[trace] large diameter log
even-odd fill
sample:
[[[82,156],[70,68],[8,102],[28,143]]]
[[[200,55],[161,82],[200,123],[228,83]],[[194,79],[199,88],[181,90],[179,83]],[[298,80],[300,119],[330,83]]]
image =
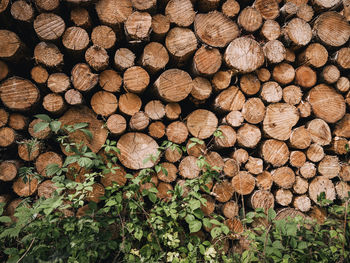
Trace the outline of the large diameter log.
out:
[[[39,90],[37,88],[33,83],[28,80],[18,77],[13,77],[8,79],[1,83],[0,88],[0,97],[3,104],[7,107],[12,110],[16,110],[23,111],[28,110],[34,106],[39,100],[40,96]]]
[[[304,46],[308,44],[311,41],[312,37],[312,30],[310,26],[307,22],[302,19],[298,18],[294,18],[290,21],[289,21],[285,29],[285,36],[288,41],[292,41],[296,46]]]
[[[343,97],[332,88],[324,84],[320,84],[311,89],[308,96],[308,100],[312,107],[314,113],[316,117],[320,118],[329,123],[334,123],[341,119],[345,115],[346,107],[345,102]]]
[[[187,118],[187,126],[188,130],[191,134],[191,135],[200,139],[205,139],[209,137],[214,133],[217,128],[218,122],[218,120],[214,113],[211,112],[207,110],[200,109],[192,112]]]
[[[154,86],[159,96],[164,100],[168,102],[178,102],[185,99],[190,93],[192,89],[192,79],[188,73],[182,70],[176,69],[169,69],[161,74],[155,82]]]
[[[246,37],[241,37],[232,41],[226,49],[224,56],[225,63],[230,67],[240,72],[246,73],[254,71],[263,65],[264,61],[264,55],[263,51],[258,42],[250,38]]]
[[[28,179],[25,183],[22,177],[17,179],[13,184],[13,191],[19,196],[23,197],[27,197],[32,195],[36,192],[38,185],[38,179],[35,178],[34,175],[28,175]]]
[[[65,30],[65,23],[63,19],[59,16],[55,14],[51,13],[42,13],[36,17],[34,22],[33,25],[35,31],[39,38],[44,41],[50,41],[59,39],[63,34]]]
[[[131,93],[125,93],[119,97],[119,109],[121,113],[131,116],[140,111],[142,103],[140,97],[135,94]]]
[[[189,0],[170,0],[166,6],[165,10],[165,14],[169,19],[170,23],[174,23],[178,26],[182,27],[186,27],[190,26],[193,22],[196,14],[193,8],[192,2]]]
[[[119,92],[122,84],[122,78],[117,72],[113,70],[108,69],[99,74],[99,84],[103,90],[111,92]]]
[[[301,53],[298,57],[299,62],[302,64],[306,65],[310,65],[317,68],[321,67],[325,65],[328,59],[328,52],[326,48],[322,45],[318,43],[313,43],[309,45],[308,46],[303,53]]]
[[[105,116],[109,116],[115,112],[117,110],[118,106],[118,101],[115,95],[109,92],[105,91],[99,91],[93,95],[90,102],[92,108],[97,115]]]
[[[325,194],[325,198],[332,201],[336,198],[336,194],[334,185],[330,179],[326,178],[323,176],[318,176],[310,183],[308,192],[311,199],[311,200],[315,202],[316,204],[321,205],[318,201],[318,197],[323,191]]]
[[[15,60],[19,58],[21,54],[22,48],[23,50],[23,45],[20,39],[14,32],[6,30],[0,30],[0,59],[11,60]]]
[[[130,0],[100,0],[95,6],[98,17],[101,23],[107,25],[114,27],[118,26],[122,23],[126,21],[126,20],[132,13],[132,4]]]
[[[158,146],[157,142],[149,136],[145,134],[141,133],[125,133],[118,141],[117,146],[120,150],[120,154],[118,153],[117,155],[121,163],[126,167],[130,169],[137,170],[139,169],[150,168],[157,162],[152,160],[151,156],[157,158]],[[131,144],[134,147],[130,147]]]
[[[285,142],[280,141],[272,139],[268,140],[266,140],[262,145],[261,153],[264,160],[269,163],[273,165],[274,167],[278,167],[283,165],[288,161],[289,157],[289,151],[288,147]]]
[[[228,45],[231,41],[238,37],[239,31],[237,24],[230,19],[225,16],[221,12],[215,11],[205,14],[197,14],[195,18],[194,25],[194,29],[196,34],[201,41],[206,44],[215,47],[224,47]]]

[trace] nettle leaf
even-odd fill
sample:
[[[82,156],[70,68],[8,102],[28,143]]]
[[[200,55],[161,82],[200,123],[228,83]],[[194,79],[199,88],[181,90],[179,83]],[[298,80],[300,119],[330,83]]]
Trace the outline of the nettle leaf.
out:
[[[194,220],[190,222],[189,225],[190,233],[198,232],[201,228],[202,226],[202,222],[198,220]]]
[[[50,123],[50,129],[55,133],[56,133],[60,130],[61,124],[61,122],[59,121],[53,121],[51,122]]]
[[[44,121],[49,122],[51,121],[51,119],[48,115],[44,114],[38,114],[33,117],[35,117]]]
[[[35,133],[36,133],[40,132],[44,130],[48,127],[49,127],[49,123],[47,122],[41,121],[43,122],[36,123],[33,128]]]

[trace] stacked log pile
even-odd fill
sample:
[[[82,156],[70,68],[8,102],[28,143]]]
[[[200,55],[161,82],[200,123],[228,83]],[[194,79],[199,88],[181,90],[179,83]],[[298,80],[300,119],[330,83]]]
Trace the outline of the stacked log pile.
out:
[[[33,128],[38,121],[33,115],[40,113],[47,114],[65,124],[87,122],[95,137],[86,143],[97,154],[108,137],[118,141],[120,168],[117,173],[107,175],[94,185],[94,192],[87,201],[99,201],[98,197],[114,181],[121,185],[127,184],[126,172],[135,174],[141,169],[151,167],[155,164],[144,159],[156,154],[160,144],[165,140],[187,147],[187,153],[168,149],[158,162],[168,171],[166,176],[161,170],[152,182],[158,187],[158,198],[169,198],[168,190],[202,174],[196,160],[203,155],[209,164],[220,170],[222,180],[208,184],[212,194],[206,196],[209,205],[201,208],[208,216],[215,210],[223,214],[233,228],[237,226],[236,217],[243,200],[251,208],[292,207],[283,214],[295,214],[296,210],[306,213],[317,208],[317,196],[323,191],[330,200],[345,198],[350,188],[350,166],[347,157],[350,134],[350,116],[347,112],[350,102],[350,83],[349,79],[350,59],[350,8],[340,0],[258,0],[254,1],[226,0],[82,0],[49,1],[0,0],[0,166],[1,200],[8,202],[9,211],[18,204],[18,198],[30,196],[49,196],[54,187],[44,168],[52,162],[61,165],[65,152],[51,144],[51,134],[49,129],[36,133]],[[46,179],[39,184],[36,178],[25,182],[18,175],[19,167],[32,165]],[[193,137],[206,142],[202,145],[191,145]],[[212,136],[219,129],[223,135]],[[82,180],[83,170],[75,180]],[[32,137],[39,142],[27,141]],[[77,134],[78,139],[85,135]]]

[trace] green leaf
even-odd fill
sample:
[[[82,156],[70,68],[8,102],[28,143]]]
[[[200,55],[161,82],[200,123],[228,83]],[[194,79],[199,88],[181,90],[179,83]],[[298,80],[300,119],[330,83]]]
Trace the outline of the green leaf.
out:
[[[76,130],[87,127],[90,125],[87,123],[75,123],[77,124],[73,124],[75,125],[73,126],[75,130]]]
[[[48,164],[46,167],[46,174],[49,178],[50,177],[58,173],[61,169],[58,164],[54,164],[56,163],[52,164]]]
[[[188,149],[190,149],[196,145],[196,143],[191,143],[188,145]]]
[[[56,133],[58,132],[61,126],[61,122],[59,121],[53,121],[50,123],[50,127],[53,132]]]
[[[222,229],[219,227],[215,227],[211,230],[210,234],[211,232],[211,237],[214,239],[219,236],[220,236],[221,232],[222,234]]]
[[[91,131],[87,129],[80,129],[87,137],[88,135],[88,137],[91,141],[93,139],[93,135]]]
[[[218,226],[222,224],[217,220],[215,219],[211,219],[210,222],[211,224],[218,225]]]
[[[156,165],[155,168],[155,170],[158,174],[161,170],[161,166],[160,165]]]
[[[276,215],[276,213],[273,208],[270,208],[268,211],[268,220],[271,221],[274,219],[275,219]]]
[[[49,122],[51,121],[51,119],[48,115],[44,114],[38,114],[33,117],[35,117],[44,121]]]
[[[84,157],[83,157],[78,160],[78,164],[80,167],[84,167],[89,168],[91,167],[93,163],[91,159]]]
[[[149,192],[148,195],[148,197],[152,203],[156,203],[157,199],[156,195],[153,193]]]
[[[0,219],[0,223],[11,223],[11,218],[6,216],[1,216]]]
[[[197,220],[194,220],[190,222],[189,225],[190,233],[198,232],[201,228],[202,226],[202,222],[201,222]]]
[[[41,121],[43,122],[39,122],[35,124],[33,128],[34,128],[34,132],[36,133],[40,132],[44,130],[48,127],[49,127],[49,123],[47,122]]]

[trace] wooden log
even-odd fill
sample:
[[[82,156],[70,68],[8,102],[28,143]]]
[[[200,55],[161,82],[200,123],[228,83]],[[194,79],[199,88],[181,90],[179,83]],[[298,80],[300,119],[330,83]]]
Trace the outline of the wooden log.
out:
[[[191,25],[194,21],[195,15],[196,14],[193,8],[193,6],[190,0],[170,0],[167,4],[165,10],[165,14],[169,19],[170,22],[175,24],[180,27],[187,27]]]
[[[0,128],[0,147],[8,147],[15,143],[16,138],[16,134],[14,130],[11,128],[7,127],[4,127]]]
[[[92,186],[92,191],[88,192],[86,199],[86,201],[91,202],[99,203],[102,199],[100,198],[103,197],[105,193],[105,189],[102,185],[98,183],[94,183]]]
[[[229,67],[243,73],[248,73],[254,71],[263,65],[264,61],[264,55],[263,51],[258,42],[250,38],[245,37],[241,37],[232,41],[226,49],[224,56],[225,63]],[[242,56],[243,53],[246,56]]]
[[[222,13],[226,16],[230,18],[234,18],[239,12],[240,11],[240,7],[239,3],[235,0],[226,0],[222,5],[221,10],[222,8]]]
[[[109,92],[105,91],[97,91],[92,97],[90,103],[92,108],[97,115],[108,116],[112,115],[117,110],[118,106],[118,101],[115,95]]]
[[[88,48],[85,53],[85,59],[88,64],[96,71],[102,71],[102,70],[106,69],[109,63],[109,56],[106,50],[103,48],[99,46],[93,45]]]
[[[244,119],[242,115],[241,111],[232,111],[226,115],[223,119],[223,123],[227,124],[235,128],[241,126],[244,120]]]
[[[291,133],[290,136],[289,140],[292,147],[299,149],[305,149],[309,147],[311,143],[311,136],[309,132],[305,127],[306,126],[299,126],[301,127],[294,128]]]
[[[316,204],[321,205],[318,201],[318,197],[323,191],[325,194],[325,198],[332,201],[336,198],[336,195],[335,188],[331,180],[322,176],[318,176],[311,181],[308,192],[310,199],[316,203]]]
[[[8,5],[10,1],[8,0],[1,0],[0,3],[0,14],[7,10]]]
[[[339,161],[339,158],[336,156],[326,155],[320,162],[318,165],[318,170],[319,174],[320,174],[326,178],[330,179],[334,178],[338,176],[341,168]]]
[[[240,148],[242,149],[239,149],[235,150],[232,154],[232,158],[237,161],[239,165],[246,163],[249,157],[249,156],[248,152],[244,149]]]
[[[214,74],[220,69],[222,61],[222,58],[219,50],[215,48],[207,48],[206,46],[202,46],[202,47],[198,49],[194,55],[192,64],[192,68],[193,72],[197,75],[208,76],[210,76]]]
[[[19,178],[14,182],[12,187],[14,192],[19,196],[22,197],[27,197],[32,195],[36,192],[38,185],[38,179],[35,178],[34,175],[27,175],[28,178],[25,183],[22,177]]]
[[[264,160],[269,163],[276,167],[282,166],[288,161],[289,157],[289,150],[285,142],[276,140],[274,139],[270,139],[263,142],[261,150],[261,154]]]
[[[313,178],[316,174],[316,168],[314,163],[309,162],[305,162],[305,164],[301,167],[299,171],[301,176],[306,179]]]
[[[70,89],[66,91],[64,97],[66,102],[70,105],[79,105],[83,104],[84,99],[83,98],[82,94],[77,90],[73,89]]]
[[[14,113],[10,114],[8,122],[9,127],[10,127],[15,130],[21,130],[19,131],[26,129],[28,125],[28,118],[25,116],[21,114],[17,113]]]
[[[250,95],[254,95],[259,92],[261,85],[261,84],[258,78],[255,74],[244,74],[240,79],[240,87],[243,92],[247,95],[250,96]]]
[[[275,40],[279,38],[281,34],[281,29],[279,23],[274,20],[266,20],[263,25],[260,31],[260,33],[263,37],[269,41]]]
[[[207,110],[200,109],[192,112],[187,118],[187,126],[188,130],[191,134],[191,135],[200,139],[205,139],[211,136],[215,131],[217,129],[218,121],[217,117],[211,112]]]
[[[90,41],[89,36],[85,29],[78,27],[74,26],[72,27],[67,28],[62,37],[62,43],[65,48],[70,52],[73,54],[81,54],[87,47]]]
[[[91,35],[91,40],[93,44],[93,45],[102,47],[103,48],[107,50],[113,48],[116,42],[116,35],[114,31],[110,27],[103,25],[101,25],[93,28]]]
[[[1,81],[7,77],[9,72],[9,69],[6,63],[0,60],[0,81]]]
[[[232,219],[228,219],[224,222],[226,226],[230,229],[231,234],[229,237],[229,239],[239,239],[239,236],[240,238],[242,232],[244,231],[244,227],[240,220],[236,218],[230,218]],[[228,243],[226,246],[229,247]],[[224,245],[220,245],[221,247]],[[224,247],[223,249],[225,249]],[[227,249],[228,251],[228,248]]]
[[[110,69],[106,69],[108,70],[105,70],[99,74],[99,84],[103,90],[110,92],[119,92],[122,84],[122,77],[115,71]]]
[[[290,205],[293,199],[293,195],[291,191],[287,189],[278,189],[275,193],[275,197],[276,203],[277,203],[282,206],[286,206]]]
[[[130,67],[134,66],[136,57],[134,53],[130,50],[126,48],[121,48],[117,50],[114,57],[114,64],[117,70],[123,71]]]
[[[259,128],[257,126],[249,124],[245,124],[239,128],[237,132],[237,143],[241,146],[249,148],[253,148],[258,144],[261,139],[261,132]]]
[[[124,89],[128,92],[139,94],[144,92],[148,86],[150,81],[150,79],[149,75],[146,70],[145,70],[141,67],[137,66],[135,66],[127,69],[124,73],[123,79],[124,85]]]
[[[98,75],[93,73],[92,73],[90,68],[87,64],[83,63],[79,63],[74,66],[71,72],[71,80],[74,87],[76,89],[79,91],[84,92],[90,91],[98,82]]]
[[[326,48],[322,45],[319,43],[313,43],[309,45],[308,45],[306,49],[298,56],[298,59],[299,63],[308,66],[312,66],[316,68],[318,68],[323,67],[326,63],[328,59],[328,52]]]
[[[178,169],[177,168],[174,164],[168,162],[164,162],[159,165],[163,168],[157,173],[157,175],[158,179],[164,182],[169,183],[176,181]],[[165,169],[167,173],[164,173],[163,169]]]
[[[281,167],[276,169],[271,172],[272,178],[275,184],[280,187],[284,189],[291,189],[295,181],[295,175],[294,171],[290,168],[285,166],[286,167]]]
[[[35,31],[39,38],[43,41],[50,41],[57,40],[62,36],[65,31],[65,23],[63,19],[59,16],[53,13],[42,13],[35,18],[33,25]]]
[[[70,80],[68,76],[64,73],[54,73],[50,75],[47,80],[47,86],[52,92],[57,93],[62,93],[66,91],[70,88]]]
[[[209,195],[203,195],[203,199],[204,198],[206,199],[206,203],[205,204],[201,204],[201,207],[200,207],[204,214],[204,215],[208,216],[212,214],[214,212],[215,208],[215,200]]]
[[[252,124],[257,124],[263,121],[263,120],[265,116],[265,106],[260,98],[251,98],[247,100],[243,106],[242,111],[242,115],[246,121]]]
[[[36,170],[44,177],[53,177],[47,175],[47,166],[52,164],[56,164],[60,167],[62,167],[63,163],[61,156],[54,152],[50,151],[48,152],[47,152],[40,154],[36,160],[35,165]]]
[[[306,155],[301,151],[293,151],[290,153],[289,162],[291,166],[299,168],[303,166],[306,161]]]
[[[342,181],[349,182],[350,180],[350,165],[346,164],[341,164],[341,169],[339,173],[340,178]]]
[[[256,176],[256,183],[257,187],[261,190],[269,191],[271,189],[273,182],[271,173],[267,171],[263,171],[262,173]]]
[[[311,208],[311,202],[310,198],[306,195],[303,195],[295,197],[293,201],[293,205],[294,207],[302,212],[308,212]]]
[[[283,62],[275,66],[272,73],[274,80],[283,85],[285,85],[291,83],[294,79],[295,75],[295,71],[293,67],[290,64],[286,63]]]
[[[43,98],[43,102],[42,104],[44,109],[53,114],[59,114],[63,112],[65,108],[65,103],[63,98],[61,95],[54,93],[49,93]]]
[[[342,1],[340,0],[313,0],[312,2],[316,9],[321,10],[325,9],[329,9],[333,7],[335,7],[341,4]]]
[[[73,23],[75,26],[80,27],[85,29],[89,29],[91,26],[91,19],[88,10],[84,8],[80,7],[76,7],[72,9],[70,13],[70,19]]]
[[[206,152],[206,155],[205,153],[204,157],[206,161],[209,165],[210,169],[219,171],[223,171],[222,170],[224,166],[224,161],[220,154],[214,151],[208,151],[210,152]],[[206,166],[205,168],[204,166],[204,171],[207,170]]]
[[[235,130],[231,127],[227,125],[221,125],[217,128],[221,131],[222,135],[219,137],[215,137],[214,142],[216,147],[220,148],[224,148],[233,147],[236,142],[236,134]]]
[[[170,120],[174,120],[178,119],[181,113],[181,106],[177,103],[167,103],[165,107],[165,114],[166,118]]]
[[[167,183],[161,182],[160,182],[157,187],[158,193],[157,191],[157,195],[156,193],[157,198],[162,199],[165,201],[169,201],[171,199],[172,195],[172,194],[168,192],[173,190],[173,189],[172,185]]]
[[[248,172],[255,175],[260,174],[263,172],[263,160],[259,158],[255,158],[250,156],[246,164],[245,163],[245,168],[246,168]]]
[[[337,80],[336,85],[336,87],[337,91],[338,91],[342,93],[348,92],[350,89],[350,82],[348,78],[343,76],[342,76]]]
[[[101,23],[112,27],[117,28],[121,26],[132,13],[132,4],[130,0],[103,0],[98,2],[95,6],[96,11],[99,19]]]
[[[14,2],[11,6],[11,11],[10,11],[13,18],[20,21],[29,23],[33,20],[34,16],[34,10],[31,4],[28,3],[23,0],[21,0]]]
[[[42,85],[43,85],[47,82],[49,75],[49,74],[45,68],[39,65],[33,67],[30,73],[31,75],[32,80],[34,80],[37,84]]]
[[[214,103],[214,108],[219,111],[224,112],[234,111],[241,110],[245,102],[245,98],[244,94],[240,91],[240,89],[235,86],[232,86],[227,89],[224,90],[215,98]]]
[[[225,180],[224,180],[220,182],[217,182],[214,186],[212,190],[212,194],[214,195],[216,200],[222,203],[224,203],[228,201],[232,198],[234,191],[234,187],[229,181]]]
[[[169,141],[173,142],[177,144],[181,144],[185,142],[188,136],[188,130],[186,126],[183,122],[179,121],[176,121],[169,124],[166,129],[166,135]]]
[[[111,134],[115,136],[123,134],[125,132],[127,124],[125,119],[122,115],[116,114],[112,114],[114,115],[109,116],[107,120],[106,125]]]
[[[336,125],[334,130],[334,134],[337,136],[348,138],[350,137],[350,129],[349,131],[350,125],[350,116],[349,114],[345,114],[344,118],[341,119]]]
[[[197,158],[193,156],[186,156],[186,157],[182,159],[179,165],[178,170],[179,168],[179,173],[183,178],[188,179],[193,179],[199,176],[200,170],[200,169],[197,164]]]
[[[227,17],[220,12],[214,11],[206,14],[197,14],[195,18],[194,25],[194,29],[196,34],[200,41],[210,46],[215,47],[221,48],[226,46],[233,40],[239,36],[239,30],[237,24]]]
[[[150,119],[149,118],[143,111],[140,111],[136,113],[130,118],[129,125],[131,130],[136,131],[140,131],[144,130],[148,127]]]
[[[6,30],[0,30],[0,59],[9,60],[18,60],[23,54],[23,50],[24,46],[20,39],[14,32]]]
[[[271,192],[263,190],[257,190],[251,195],[250,200],[250,204],[253,209],[262,208],[266,213],[271,207],[273,210],[274,206],[275,198]]]
[[[127,115],[131,116],[135,114],[136,112],[140,111],[142,104],[140,97],[135,94],[131,93],[124,93],[126,94],[122,94],[119,98],[119,111],[124,114]]]
[[[38,123],[43,122],[43,120],[39,119],[34,119],[34,120],[30,122],[28,129],[29,134],[33,137],[39,139],[45,139],[49,137],[51,133],[51,131],[49,127],[47,127],[44,129],[40,131],[36,132],[34,130],[34,126]]]
[[[270,19],[274,19],[278,17],[279,13],[279,9],[278,2],[274,0],[270,0],[266,1],[262,0],[256,0],[254,3],[254,7],[260,12],[262,17],[267,20]]]
[[[146,114],[153,120],[158,120],[162,119],[165,115],[165,108],[162,102],[158,100],[151,100],[151,101],[147,103],[144,109]]]
[[[30,109],[39,101],[40,95],[39,91],[33,83],[28,80],[18,77],[13,77],[8,79],[1,83],[0,88],[0,98],[3,104],[7,107],[12,110],[19,111],[25,111]]]
[[[188,59],[193,55],[197,48],[197,39],[193,31],[187,28],[176,27],[171,29],[168,33],[166,37],[165,42],[166,47],[172,58],[174,62],[177,66],[181,66],[185,64]]]
[[[281,41],[276,40],[272,40],[270,41],[269,41],[264,45],[263,50],[266,58],[269,63],[279,63],[283,61],[286,57],[286,50],[284,46]]]
[[[333,137],[331,144],[331,150],[335,153],[339,155],[343,155],[347,153],[348,152],[347,150],[348,140],[344,138],[339,137],[335,136],[337,137]]]
[[[182,155],[182,151],[180,151],[176,149],[167,148],[165,152],[165,159],[169,162],[173,163],[177,162],[181,159]]]
[[[18,155],[22,160],[27,161],[31,161],[35,160],[40,153],[41,147],[40,148],[41,145],[37,142],[33,143],[33,141],[29,140],[24,140],[18,144]]]
[[[260,95],[265,102],[272,103],[280,102],[283,96],[283,91],[279,84],[277,82],[273,81],[268,81],[263,84]]]
[[[225,217],[230,219],[231,218],[236,218],[234,217],[238,216],[239,208],[238,204],[236,202],[232,201],[227,201],[222,207],[222,212]]]
[[[218,9],[219,3],[220,5],[220,0],[199,0],[197,1],[198,2],[194,1],[191,2],[196,2],[197,8],[200,12],[207,12],[212,11],[216,9]]]
[[[321,73],[321,76],[324,81],[329,84],[333,84],[333,83],[337,82],[337,81],[340,77],[340,72],[338,68],[336,66],[332,65],[328,65],[324,67]]]
[[[161,14],[157,14],[152,17],[152,35],[155,40],[162,40],[168,32],[170,28],[170,22],[168,17]]]
[[[256,9],[253,7],[245,7],[240,13],[237,21],[241,28],[248,32],[253,32],[257,30],[261,27],[263,20],[263,19],[260,12]]]
[[[167,51],[165,47],[161,44],[157,42],[150,42],[152,43],[147,44],[144,49],[141,58],[141,63],[142,65],[150,74],[154,74],[165,68],[169,61],[169,56]]]
[[[292,105],[296,105],[300,103],[302,98],[303,93],[302,92],[300,87],[298,86],[293,85],[289,85],[282,90],[282,95],[284,102],[285,102]]]
[[[44,181],[38,185],[37,192],[38,197],[43,197],[46,199],[51,198],[54,193],[57,189],[58,188],[54,185],[56,184],[50,180],[46,180]]]
[[[233,177],[238,174],[239,170],[239,164],[235,159],[227,158],[225,159],[224,160],[224,164],[223,171],[225,175],[229,177]]]
[[[338,47],[344,45],[348,40],[350,36],[350,25],[343,16],[336,12],[333,11],[323,12],[320,16],[318,16],[314,23],[313,30],[318,38],[325,44],[332,47]]]
[[[3,109],[1,107],[0,109],[0,127],[2,127],[6,125],[9,119],[9,113]]]
[[[301,66],[297,68],[295,72],[295,83],[300,86],[304,88],[310,88],[314,86],[316,84],[317,80],[317,76],[315,71],[313,70],[308,66]]]
[[[308,191],[308,187],[309,185],[307,180],[299,176],[296,176],[294,185],[293,186],[293,191],[298,194],[304,194]]]
[[[139,12],[137,11],[132,13],[132,14],[128,16],[124,24],[124,26],[125,34],[129,43],[139,43],[146,40],[149,40],[151,29],[152,22],[152,18],[150,14],[146,12]]]
[[[36,62],[50,68],[56,68],[63,64],[63,55],[60,51],[56,45],[49,43],[43,42],[39,42],[41,43],[37,44],[34,50],[34,58]]]
[[[114,183],[115,183],[120,186],[121,186],[125,185],[127,181],[126,174],[127,174],[125,170],[119,165],[116,165],[112,166],[112,171],[106,174],[105,173],[101,179],[101,183],[102,183],[104,187],[112,187]]]
[[[17,175],[19,167],[19,162],[17,161],[4,161],[0,163],[0,180],[3,181],[10,181],[14,180]]]
[[[231,70],[227,70],[229,71],[219,71],[216,73],[214,75],[211,81],[211,82],[213,86],[214,90],[219,91],[223,90],[229,87],[231,80],[233,74]]]
[[[350,62],[349,58],[350,52],[350,48],[344,47],[335,52],[334,59],[338,66],[342,69],[349,69],[350,67]]]
[[[328,125],[324,120],[320,119],[313,119],[313,120],[308,123],[307,123],[306,127],[309,132],[311,136],[312,141],[320,145],[327,145],[331,143],[331,138],[332,140],[330,129]]]
[[[296,46],[305,46],[311,41],[312,37],[312,30],[310,26],[307,22],[302,19],[298,18],[293,18],[293,19],[289,21],[285,29],[284,36],[285,37],[287,41],[291,42]]]
[[[160,121],[156,121],[156,122],[151,123],[148,128],[148,132],[150,136],[156,139],[158,139],[162,138],[165,134],[165,130],[166,128],[164,124]]]
[[[251,194],[255,187],[255,178],[248,172],[244,171],[240,171],[237,175],[233,177],[231,182],[234,191],[241,195],[246,195]]]
[[[54,11],[59,7],[60,1],[58,0],[46,1],[48,0],[35,0],[35,5],[37,9],[41,12],[47,12]]]
[[[190,138],[188,141],[186,145],[186,150],[188,155],[192,156],[197,157],[197,158],[206,154],[207,150],[207,148],[203,141],[203,143],[202,144],[198,143],[195,143],[193,146],[193,142]],[[198,139],[197,137],[196,139]]]
[[[154,10],[156,7],[157,1],[155,0],[131,0],[131,1],[133,8],[134,8],[141,11],[154,11]]]
[[[309,117],[310,116],[312,111],[311,106],[311,104],[309,102],[305,101],[302,100],[297,107],[298,111],[300,115],[300,117],[305,118]]]
[[[337,183],[336,183],[335,187],[338,198],[342,200],[346,200],[349,196],[348,192],[350,191],[350,185],[348,183],[341,181]]]
[[[206,78],[200,77],[195,77],[197,78],[193,79],[193,87],[191,91],[191,95],[195,102],[199,103],[203,103],[209,98],[212,93],[212,87],[210,82]]]

